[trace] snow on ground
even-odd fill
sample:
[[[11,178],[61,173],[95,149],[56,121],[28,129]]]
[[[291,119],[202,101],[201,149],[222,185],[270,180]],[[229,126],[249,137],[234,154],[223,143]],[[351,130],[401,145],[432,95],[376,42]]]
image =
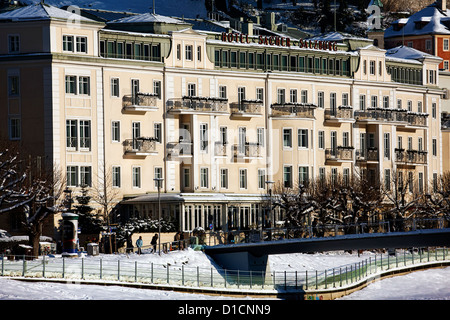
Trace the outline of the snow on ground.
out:
[[[140,289],[117,286],[83,285],[75,282],[66,284],[45,282],[24,282],[0,277],[0,300],[135,300],[139,299],[148,300],[220,300],[233,298],[221,296],[213,296],[148,289]],[[378,281],[361,290],[342,298],[344,300],[437,300],[450,300],[450,267],[418,271],[408,274]],[[363,260],[375,254],[367,251],[360,255],[341,252],[330,252],[328,253],[306,254],[287,254],[270,256],[269,263],[272,271],[295,270],[301,271],[308,270],[322,270],[329,268],[342,266]],[[210,268],[215,265],[204,253],[189,249],[187,250],[160,255],[147,253],[142,255],[132,254],[127,255],[123,254],[92,256],[85,256],[85,259],[95,260],[100,258],[106,263],[120,260],[144,262],[159,264],[198,266],[202,268]]]

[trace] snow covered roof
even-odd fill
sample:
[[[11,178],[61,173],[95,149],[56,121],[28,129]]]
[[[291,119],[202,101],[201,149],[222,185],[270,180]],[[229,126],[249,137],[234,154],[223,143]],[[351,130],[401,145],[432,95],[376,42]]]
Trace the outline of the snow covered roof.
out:
[[[130,23],[156,23],[177,24],[185,24],[187,23],[180,20],[169,17],[151,13],[142,13],[144,14],[140,14],[119,19],[111,21],[110,22],[111,24]]]
[[[339,32],[331,32],[324,34],[320,35],[310,38],[310,40],[334,41],[338,42],[341,41],[350,39],[354,40],[373,41],[370,39],[364,38],[353,35],[347,33]]]
[[[13,10],[5,12],[0,14],[0,21],[27,21],[50,20],[72,20],[97,23],[96,21],[83,17],[77,14],[70,11],[60,9],[50,5],[41,3],[36,4],[23,7]]]
[[[386,38],[414,35],[435,34],[450,34],[450,30],[445,23],[449,20],[450,14],[450,10],[445,10],[443,11],[434,3],[409,17],[400,19],[392,23],[390,27],[386,29],[384,36]]]
[[[422,60],[426,58],[434,59],[438,60],[442,60],[442,59],[436,56],[428,54],[410,47],[404,46],[400,46],[393,48],[386,51],[386,57],[391,58],[410,60]]]

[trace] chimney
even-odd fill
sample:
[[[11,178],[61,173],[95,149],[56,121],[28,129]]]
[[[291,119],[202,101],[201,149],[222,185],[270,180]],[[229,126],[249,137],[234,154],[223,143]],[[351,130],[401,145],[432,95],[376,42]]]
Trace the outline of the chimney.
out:
[[[447,10],[446,1],[447,0],[438,0],[437,2],[438,6],[442,11],[446,11]]]
[[[243,24],[242,32],[245,34],[248,34],[248,36],[253,36],[253,21],[249,20]]]

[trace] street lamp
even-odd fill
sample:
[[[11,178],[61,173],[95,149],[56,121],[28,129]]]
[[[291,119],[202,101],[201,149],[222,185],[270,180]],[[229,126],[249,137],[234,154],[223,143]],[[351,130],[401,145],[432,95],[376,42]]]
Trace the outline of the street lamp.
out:
[[[269,195],[269,201],[270,217],[271,221],[273,221],[272,212],[272,187],[271,187],[274,183],[274,181],[265,181],[265,183],[267,186],[268,191]],[[265,220],[264,218],[263,220],[263,229],[265,224]],[[265,214],[264,217],[265,218]]]
[[[161,186],[164,179],[162,178],[154,178],[155,179],[153,180],[157,182],[158,194],[158,246],[159,256],[161,253],[161,247],[160,249],[161,241],[161,213],[160,194]]]

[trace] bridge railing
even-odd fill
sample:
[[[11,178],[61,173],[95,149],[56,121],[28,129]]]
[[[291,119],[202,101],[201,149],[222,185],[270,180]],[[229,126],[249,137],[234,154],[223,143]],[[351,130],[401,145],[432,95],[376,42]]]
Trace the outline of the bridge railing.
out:
[[[212,267],[208,268],[175,263],[160,264],[119,259],[115,260],[92,257],[86,258],[51,258],[44,256],[34,259],[24,256],[13,256],[1,255],[0,276],[76,280],[92,280],[117,281],[127,283],[152,284],[157,285],[170,285],[174,287],[188,287],[201,290],[205,288],[228,290],[252,291],[256,290],[284,292],[295,291],[302,292],[306,294],[329,289],[344,288],[373,277],[380,276],[384,273],[411,269],[412,266],[442,263],[450,264],[449,250],[445,248],[423,248],[414,250],[398,250],[392,254],[383,253],[377,254],[373,253],[358,262],[322,270],[297,270],[289,271],[285,270],[268,272],[232,270],[221,269]]]
[[[448,222],[443,218],[416,218],[412,219],[384,220],[383,221],[353,224],[331,224],[297,227],[284,227],[244,230],[214,231],[208,231],[203,244],[210,246],[222,244],[253,243],[251,242],[272,241],[290,239],[308,238],[331,237],[342,235],[376,233],[384,233],[396,231],[400,231],[405,232],[426,229],[441,229],[447,227]]]

